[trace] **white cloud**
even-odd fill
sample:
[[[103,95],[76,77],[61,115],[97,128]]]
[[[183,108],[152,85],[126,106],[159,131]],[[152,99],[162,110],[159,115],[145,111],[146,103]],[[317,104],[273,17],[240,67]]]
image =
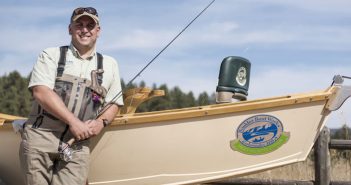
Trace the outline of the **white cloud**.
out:
[[[37,27],[31,26],[33,27],[26,27],[4,28],[0,30],[0,34],[5,36],[0,38],[0,43],[7,43],[0,45],[0,51],[8,51],[22,53],[35,53],[35,55],[41,51],[45,48],[69,43],[69,37],[67,27],[58,26],[54,26],[50,25],[51,26],[43,27],[39,26]]]
[[[185,91],[192,91],[197,94],[203,91],[213,92],[216,87],[219,66],[222,58],[228,55],[254,55],[251,83],[249,93],[249,98],[260,98],[312,91],[325,88],[329,85],[334,74],[341,74],[350,75],[351,67],[344,62],[350,58],[347,54],[351,49],[351,29],[349,8],[351,4],[349,0],[324,1],[318,0],[307,1],[303,0],[259,0],[245,1],[222,0],[216,2],[178,38],[170,48],[158,58],[156,62],[136,81],[145,80],[149,86],[153,83],[161,84],[167,83],[169,87],[178,86]],[[201,0],[160,2],[160,1],[141,2],[137,1],[128,2],[107,0],[104,4],[91,2],[93,6],[97,6],[102,18],[102,36],[98,43],[98,50],[110,53],[120,61],[122,77],[127,80],[139,70],[159,51],[208,3]],[[6,0],[1,2],[0,11],[2,28],[0,42],[0,64],[4,67],[0,68],[0,74],[16,70],[25,73],[30,70],[39,52],[47,47],[69,44],[69,37],[67,30],[68,19],[74,6],[82,3],[29,2],[13,5],[7,5],[10,1]],[[350,121],[350,107],[347,103],[343,112]],[[294,55],[301,55],[302,61],[293,62]],[[287,58],[285,62],[273,61],[277,58]],[[314,61],[324,61],[323,64],[310,62],[312,57]],[[330,63],[326,61],[323,57],[330,57]],[[343,60],[345,65],[341,66],[338,62]],[[281,53],[283,47],[285,51]]]
[[[69,21],[69,17],[66,15],[70,15],[71,11],[71,10],[64,7],[56,6],[55,5],[55,10],[52,10],[51,7],[44,4],[31,4],[21,3],[17,4],[12,3],[7,5],[4,3],[5,4],[1,4],[0,9],[1,14],[3,14],[8,19],[1,21],[4,22],[10,25],[16,25],[20,22],[24,25],[30,25],[30,23],[38,23],[38,21],[46,20],[50,20],[54,19],[58,17],[66,17],[67,22]]]
[[[309,11],[315,11],[323,13],[338,13],[336,14],[345,13],[349,13],[349,7],[351,6],[351,2],[348,0],[336,0],[332,1],[324,0],[311,0],[307,1],[303,0],[286,0],[282,1],[278,0],[269,0],[271,3],[276,4],[282,4],[291,7],[296,7],[300,9],[305,9]]]
[[[107,33],[108,35],[102,37],[109,38],[113,38],[111,39],[113,40],[109,39],[102,40],[102,46],[106,49],[110,50],[129,49],[135,50],[148,49],[152,49],[160,47],[161,44],[165,42],[165,38],[171,38],[173,34],[173,33],[169,31],[155,30],[147,30],[135,29],[124,33],[120,33],[118,37],[114,37],[111,35],[115,34],[111,31]],[[111,44],[106,44],[109,43]]]

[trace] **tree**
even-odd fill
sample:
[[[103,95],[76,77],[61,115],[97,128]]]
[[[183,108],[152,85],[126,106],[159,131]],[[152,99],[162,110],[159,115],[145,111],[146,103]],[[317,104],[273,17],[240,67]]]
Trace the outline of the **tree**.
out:
[[[184,98],[184,94],[178,86],[175,87],[171,90],[169,94],[170,94],[171,107],[174,108],[181,108],[185,107],[186,102],[185,102],[186,100]]]
[[[0,79],[0,112],[13,115],[17,115],[27,117],[31,109],[31,103],[32,97],[31,93],[28,89],[29,77],[22,77],[19,72],[13,71],[7,75],[1,76]],[[156,84],[153,84],[152,89],[164,90],[165,94],[164,96],[154,98],[143,103],[138,107],[137,112],[157,111],[164,110],[191,107],[198,105],[206,105],[210,104],[214,102],[214,95],[213,93],[210,98],[206,92],[201,93],[198,97],[198,99],[195,99],[193,92],[184,93],[180,88],[176,86],[170,90],[169,89],[166,84],[162,84],[158,88]],[[140,87],[146,87],[146,83],[142,81],[138,84],[129,84],[127,88],[123,79],[121,79],[121,84],[123,91],[124,90]]]
[[[210,100],[208,95],[207,92],[203,92],[199,94],[197,102],[197,105],[201,106],[205,105],[209,105],[210,104]]]
[[[351,131],[350,127],[347,126],[347,124],[343,124],[343,125],[340,129],[336,130],[336,131],[331,137],[334,139],[342,139],[349,140],[350,138]]]
[[[16,71],[9,73],[9,75],[5,75],[0,78],[0,112],[8,114],[23,116],[27,116],[29,113],[31,105],[31,94],[28,89],[27,86],[28,86],[29,78],[24,78]]]
[[[193,92],[190,91],[188,94],[184,95],[183,100],[183,106],[186,107],[192,107],[196,106],[196,102],[197,102],[194,97]]]
[[[350,126],[349,128],[345,122],[341,128],[336,130],[334,134],[331,135],[331,138],[334,139],[340,139],[349,140],[350,138],[351,131]],[[338,150],[336,153],[336,157],[342,157],[340,158],[350,159],[351,155],[351,152],[346,150]]]

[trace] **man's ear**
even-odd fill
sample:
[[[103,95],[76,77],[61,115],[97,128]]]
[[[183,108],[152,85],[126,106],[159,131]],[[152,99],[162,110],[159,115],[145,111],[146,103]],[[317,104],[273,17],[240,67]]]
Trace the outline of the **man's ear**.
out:
[[[101,28],[99,24],[97,30],[97,37],[101,36],[100,35]]]
[[[69,35],[72,35],[71,23],[70,25],[69,23],[68,28]]]

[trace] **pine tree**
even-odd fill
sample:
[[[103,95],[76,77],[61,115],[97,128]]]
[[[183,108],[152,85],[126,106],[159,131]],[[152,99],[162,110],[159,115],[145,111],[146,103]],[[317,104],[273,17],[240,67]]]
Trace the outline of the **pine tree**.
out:
[[[208,92],[203,92],[199,94],[197,102],[197,105],[201,106],[205,105],[209,105],[210,103],[209,97],[207,93]]]
[[[9,75],[5,75],[0,78],[0,112],[13,115],[26,116],[29,114],[31,103],[30,104],[31,98],[31,94],[27,88],[28,84],[28,78],[24,78],[16,71],[9,73]]]
[[[181,108],[185,107],[184,94],[180,89],[178,86],[177,86],[173,88],[169,94],[170,94],[171,106],[173,108]]]
[[[29,81],[29,77],[22,77],[19,72],[13,71],[7,75],[1,76],[0,79],[0,112],[3,113],[20,116],[27,117],[31,108],[31,103],[32,97],[31,92],[27,88]],[[139,106],[137,112],[157,111],[164,110],[181,108],[206,105],[214,103],[214,93],[210,96],[205,92],[200,94],[196,100],[192,91],[185,93],[177,86],[169,90],[166,84],[162,84],[158,88],[156,84],[153,84],[152,89],[164,90],[165,94],[164,96],[154,98],[145,102]],[[138,84],[129,84],[127,88],[123,79],[121,79],[121,85],[123,90],[140,87],[146,87],[146,83],[142,81]]]

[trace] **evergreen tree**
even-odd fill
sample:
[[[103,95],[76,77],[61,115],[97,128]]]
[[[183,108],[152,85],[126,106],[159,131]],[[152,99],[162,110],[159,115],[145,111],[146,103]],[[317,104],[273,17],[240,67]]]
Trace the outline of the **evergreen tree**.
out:
[[[331,136],[332,140],[333,139],[350,140],[351,136],[351,131],[350,127],[348,127],[346,123],[332,135]],[[347,159],[350,159],[351,155],[351,151],[345,150],[337,150],[336,155],[336,157]]]
[[[205,105],[209,105],[210,104],[210,100],[208,95],[207,92],[203,92],[199,94],[197,102],[197,105],[201,106]]]
[[[216,104],[216,94],[213,92],[210,97],[209,100],[209,104]]]
[[[19,72],[13,71],[7,75],[1,76],[0,79],[0,112],[2,113],[27,117],[29,113],[31,107],[31,103],[32,97],[30,92],[27,87],[29,82],[29,77],[22,77]],[[195,99],[193,92],[184,93],[180,88],[176,86],[170,90],[169,89],[166,84],[162,84],[158,88],[156,84],[153,84],[152,89],[164,90],[165,94],[164,96],[154,98],[143,103],[138,107],[137,112],[157,111],[164,110],[197,106],[198,105],[206,105],[214,103],[214,94],[212,94],[210,98],[206,92],[201,93],[198,97],[198,99]],[[129,84],[127,88],[123,79],[121,79],[121,84],[123,91],[124,90],[140,87],[146,87],[146,83],[142,81],[138,84]]]
[[[184,94],[180,89],[180,88],[176,86],[176,87],[173,88],[169,94],[170,94],[171,106],[173,108],[181,108],[185,107]]]
[[[30,78],[24,78],[16,71],[9,73],[9,75],[5,75],[0,78],[0,112],[8,114],[22,116],[26,116],[29,114],[31,103],[31,94],[27,88],[28,84],[28,79]]]
[[[333,139],[342,139],[349,140],[351,136],[351,131],[350,127],[347,126],[347,124],[344,124],[341,128],[336,131],[331,137]]]
[[[143,81],[142,80],[139,84],[139,87],[146,87],[146,83]]]
[[[190,91],[188,94],[184,95],[183,101],[182,99],[184,105],[182,106],[185,107],[192,107],[196,106],[196,101],[194,97],[193,92]]]

